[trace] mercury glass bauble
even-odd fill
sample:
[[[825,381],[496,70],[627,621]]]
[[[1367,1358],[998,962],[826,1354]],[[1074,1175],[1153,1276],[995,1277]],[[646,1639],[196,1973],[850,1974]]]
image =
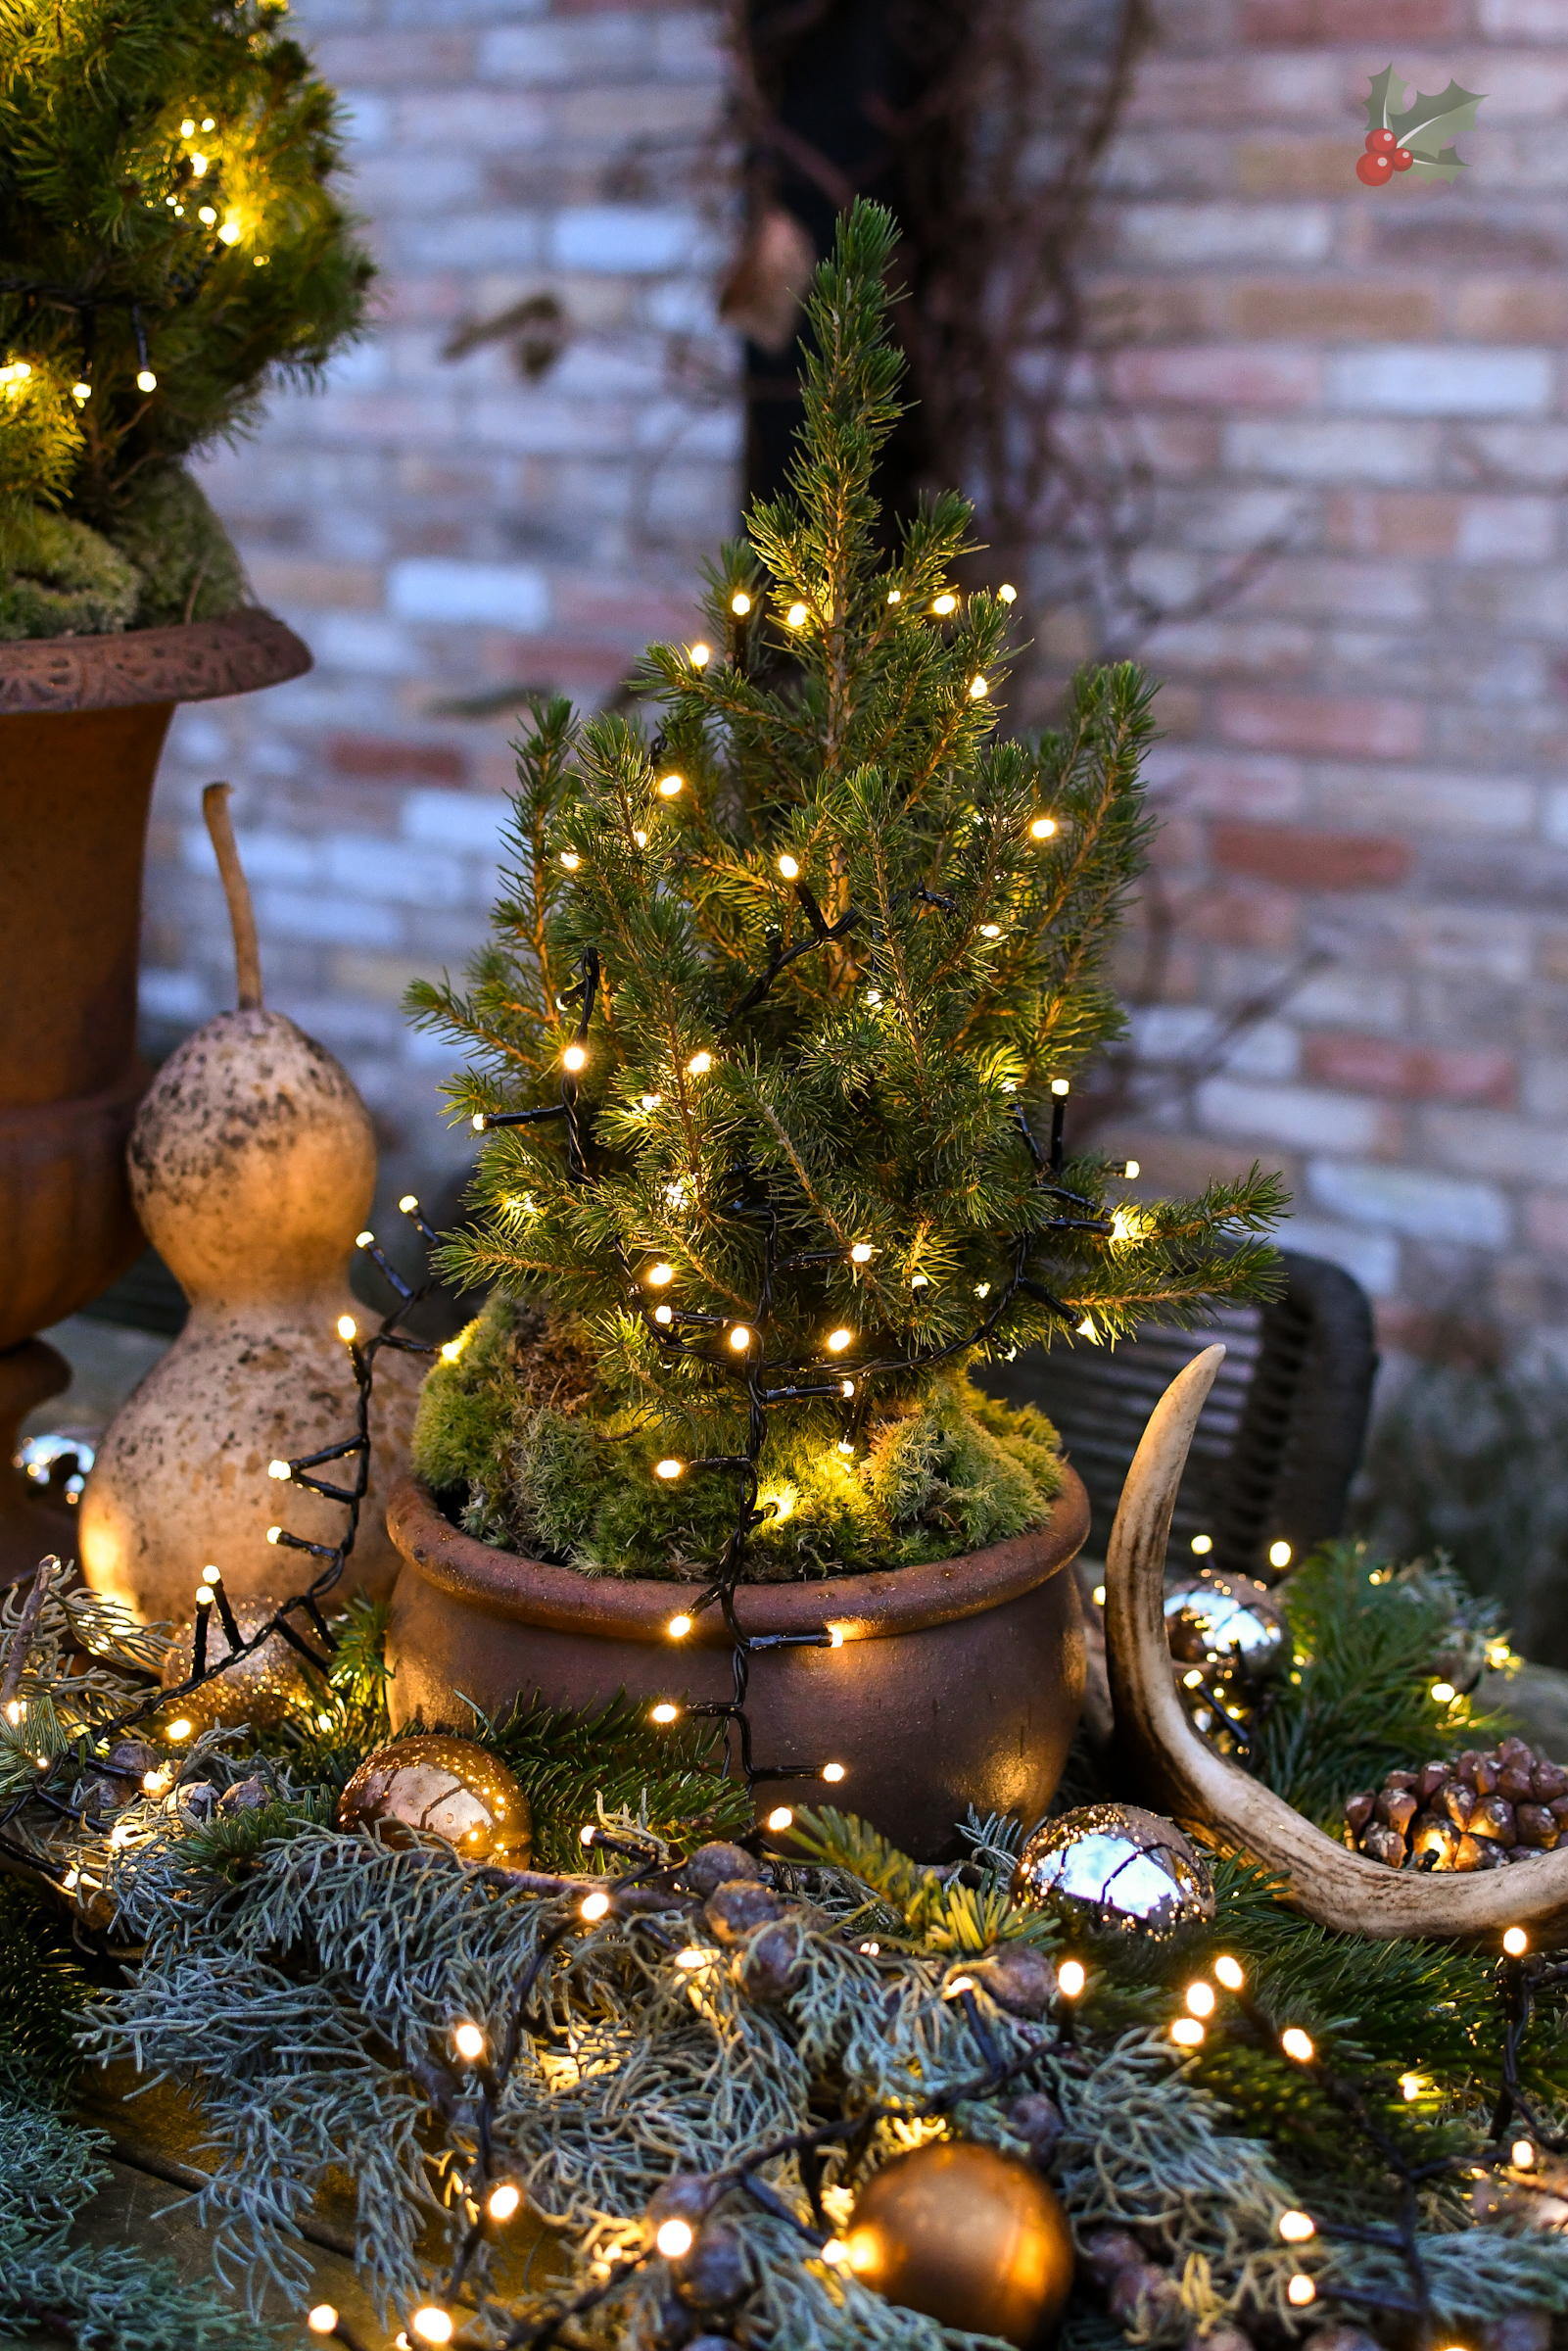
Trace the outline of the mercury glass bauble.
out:
[[[512,1774],[499,1759],[472,1742],[449,1735],[423,1735],[391,1742],[368,1756],[346,1785],[337,1809],[338,1827],[369,1829],[396,1843],[402,1832],[420,1832],[440,1837],[452,1846],[463,1859],[525,1866],[531,1854],[532,1823],[528,1799]]]
[[[1238,1683],[1251,1697],[1291,1663],[1292,1648],[1287,1623],[1278,1602],[1264,1585],[1247,1577],[1206,1568],[1167,1587],[1164,1603],[1167,1637],[1172,1655],[1179,1663],[1215,1668]]]
[[[1041,1825],[1023,1846],[1015,1882],[1015,1898],[1056,1912],[1067,1924],[1083,1931],[1161,1939],[1213,1917],[1214,1900],[1208,1873],[1194,1847],[1172,1822],[1136,1806],[1104,1802],[1083,1806]]]
[[[247,1725],[258,1731],[272,1728],[288,1717],[308,1718],[322,1702],[321,1692],[297,1651],[276,1632],[252,1654],[225,1667],[230,1647],[215,1606],[210,1608],[206,1663],[223,1668],[177,1702],[177,1714],[191,1725],[180,1744],[214,1727]],[[279,1600],[261,1592],[230,1602],[243,1642],[249,1639],[278,1611]],[[174,1689],[191,1673],[194,1632],[188,1623],[176,1636],[160,1671],[165,1689]]]

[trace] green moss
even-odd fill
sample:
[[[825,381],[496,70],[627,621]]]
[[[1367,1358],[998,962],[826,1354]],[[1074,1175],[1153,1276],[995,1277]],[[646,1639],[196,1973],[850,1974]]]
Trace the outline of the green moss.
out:
[[[0,528],[0,641],[117,633],[129,625],[141,593],[140,578],[133,565],[95,529],[36,506],[7,518]]]
[[[520,1554],[564,1561],[588,1574],[689,1578],[711,1568],[732,1527],[737,1499],[735,1480],[721,1471],[664,1482],[652,1473],[657,1460],[685,1451],[679,1424],[648,1425],[614,1411],[594,1389],[587,1339],[579,1331],[497,1295],[424,1384],[413,1440],[414,1464],[470,1532]],[[1013,1410],[976,1392],[962,1373],[949,1373],[872,1423],[853,1456],[837,1450],[843,1424],[832,1412],[812,1411],[773,1419],[760,1461],[759,1502],[769,1513],[748,1546],[746,1579],[761,1582],[814,1578],[949,1558],[1016,1534],[1044,1518],[1063,1479],[1055,1432],[1038,1412]]]
[[[195,479],[180,466],[164,466],[139,478],[114,524],[113,543],[141,575],[141,595],[131,626],[146,628],[222,616],[251,600],[242,565],[223,526]]]

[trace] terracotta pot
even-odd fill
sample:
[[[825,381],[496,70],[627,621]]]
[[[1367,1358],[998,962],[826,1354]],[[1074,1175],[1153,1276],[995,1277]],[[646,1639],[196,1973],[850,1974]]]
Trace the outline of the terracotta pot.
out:
[[[1086,1655],[1075,1578],[1065,1572],[1088,1531],[1088,1502],[1071,1469],[1044,1528],[941,1563],[819,1582],[742,1587],[736,1610],[749,1635],[842,1630],[841,1648],[786,1650],[754,1657],[747,1703],[757,1764],[800,1763],[803,1774],[783,1784],[784,1799],[831,1801],[862,1814],[920,1858],[951,1859],[963,1848],[955,1828],[970,1805],[1036,1820],[1055,1790],[1079,1714]],[[622,1688],[638,1699],[731,1699],[732,1660],[715,1611],[678,1646],[664,1632],[669,1619],[695,1604],[699,1586],[594,1577],[499,1552],[453,1529],[420,1482],[404,1477],[393,1492],[387,1524],[404,1563],[394,1594],[388,1648],[393,1722],[461,1727],[472,1720],[468,1702],[502,1719],[520,1697],[575,1708],[602,1703]],[[832,1791],[812,1779],[828,1761],[845,1766],[843,1784]],[[761,1810],[777,1799],[775,1782],[758,1791]]]
[[[127,1187],[123,1148],[149,1074],[134,1052],[145,826],[157,766],[174,704],[247,692],[302,673],[311,665],[308,648],[271,615],[249,607],[217,620],[109,637],[0,643],[0,1584],[72,1539],[73,1522],[34,1501],[9,1467],[16,1418],[63,1383],[61,1359],[29,1335],[91,1301],[133,1260],[143,1245]]]

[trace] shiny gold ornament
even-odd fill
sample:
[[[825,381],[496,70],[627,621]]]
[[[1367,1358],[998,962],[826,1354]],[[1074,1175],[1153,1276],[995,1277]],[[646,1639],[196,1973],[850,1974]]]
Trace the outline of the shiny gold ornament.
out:
[[[193,1726],[180,1745],[214,1727],[247,1725],[256,1731],[272,1728],[290,1716],[309,1718],[323,1703],[322,1685],[288,1642],[274,1633],[256,1651],[177,1701],[177,1714]],[[270,1595],[257,1594],[230,1602],[243,1642],[249,1639],[276,1612],[280,1602]],[[193,1632],[189,1624],[179,1632],[162,1666],[161,1676],[164,1688],[172,1690],[187,1678],[192,1667]],[[221,1665],[229,1654],[229,1645],[215,1605],[209,1606],[207,1664]]]
[[[1054,2328],[1070,2291],[1074,2263],[1070,2230],[1058,2197],[1033,2168],[977,2142],[948,2141],[928,2144],[882,2167],[861,2191],[845,2238],[848,2265],[858,2279],[899,2305],[931,2317],[944,2326],[999,2336],[1023,2350]]]
[[[396,1741],[374,1751],[355,1772],[338,1802],[337,1826],[371,1829],[397,1843],[399,1830],[430,1833],[449,1842],[463,1859],[526,1866],[532,1849],[532,1820],[528,1799],[515,1778],[498,1759],[472,1742],[449,1735],[423,1735]]]

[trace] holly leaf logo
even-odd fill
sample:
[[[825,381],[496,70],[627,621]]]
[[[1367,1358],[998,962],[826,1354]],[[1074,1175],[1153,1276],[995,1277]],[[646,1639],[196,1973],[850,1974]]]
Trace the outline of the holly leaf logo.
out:
[[[1465,166],[1451,143],[1456,134],[1475,127],[1476,109],[1486,94],[1467,92],[1452,78],[1445,91],[1434,95],[1418,93],[1406,108],[1404,80],[1392,66],[1371,79],[1367,108],[1368,128],[1392,130],[1398,145],[1412,157],[1412,171],[1425,179],[1451,182]]]

